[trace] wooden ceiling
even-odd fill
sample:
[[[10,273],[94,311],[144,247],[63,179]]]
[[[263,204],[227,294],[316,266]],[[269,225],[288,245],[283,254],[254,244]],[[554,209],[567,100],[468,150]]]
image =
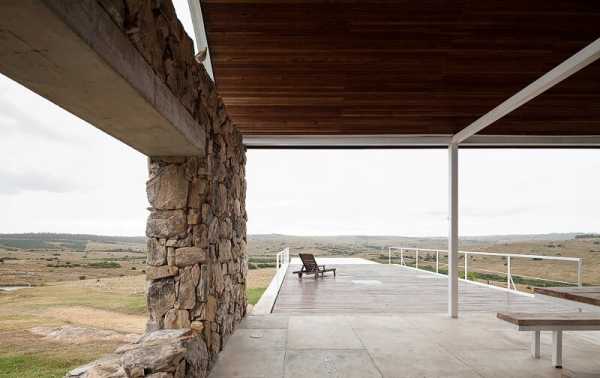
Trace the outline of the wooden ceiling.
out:
[[[454,134],[600,36],[600,1],[580,0],[465,0],[359,1],[287,1],[204,0],[202,4],[206,30],[217,87],[235,123],[246,135]],[[600,135],[600,62],[596,62],[510,115],[484,130],[488,134],[521,135]]]

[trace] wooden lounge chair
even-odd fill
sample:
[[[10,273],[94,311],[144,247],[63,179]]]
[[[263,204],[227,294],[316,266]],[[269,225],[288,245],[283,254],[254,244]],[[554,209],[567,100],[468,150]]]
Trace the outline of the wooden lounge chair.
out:
[[[329,272],[333,272],[335,278],[336,272],[336,268],[326,268],[325,265],[318,265],[315,258],[313,254],[298,254],[303,264],[302,268],[298,271],[294,271],[293,274],[298,274],[299,278],[302,278],[303,273],[309,275],[314,273],[315,279],[318,278],[319,273],[324,278],[324,273]]]

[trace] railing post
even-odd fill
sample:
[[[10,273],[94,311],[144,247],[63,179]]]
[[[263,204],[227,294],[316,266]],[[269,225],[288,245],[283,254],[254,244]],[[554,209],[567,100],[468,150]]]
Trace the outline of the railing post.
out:
[[[415,254],[416,259],[416,263],[415,268],[418,269],[419,259],[419,251],[417,248]]]
[[[388,264],[391,264],[391,247],[389,247],[388,250]]]
[[[436,273],[439,273],[439,250],[436,250]]]
[[[401,266],[405,266],[404,262],[403,253],[403,248],[401,248],[400,251],[400,264]]]
[[[467,280],[468,280],[468,253],[465,252],[464,255],[464,260],[465,258],[464,265],[464,279]]]
[[[510,291],[511,289],[511,283],[512,279],[511,274],[511,256],[507,256],[507,287]]]
[[[578,287],[582,287],[583,284],[582,279],[582,260],[583,259],[579,258],[577,264],[577,277]]]

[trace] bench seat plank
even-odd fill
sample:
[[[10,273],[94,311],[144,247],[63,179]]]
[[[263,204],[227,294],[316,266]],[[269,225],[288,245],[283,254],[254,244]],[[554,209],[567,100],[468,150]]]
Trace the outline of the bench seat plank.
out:
[[[600,313],[592,313],[575,312],[571,313],[498,313],[497,317],[502,320],[506,321],[521,327],[550,327],[563,326],[567,327],[574,326],[580,327],[578,326],[600,327]]]
[[[549,287],[547,288],[535,288],[534,293],[573,301],[598,306],[600,306],[600,287]]]

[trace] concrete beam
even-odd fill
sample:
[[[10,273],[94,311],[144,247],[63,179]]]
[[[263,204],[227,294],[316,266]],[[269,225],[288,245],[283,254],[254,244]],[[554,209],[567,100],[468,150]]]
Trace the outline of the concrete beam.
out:
[[[154,72],[138,51],[96,0],[3,0],[0,4],[0,72],[135,149],[150,156],[187,155],[205,155],[206,133],[165,84]]]

